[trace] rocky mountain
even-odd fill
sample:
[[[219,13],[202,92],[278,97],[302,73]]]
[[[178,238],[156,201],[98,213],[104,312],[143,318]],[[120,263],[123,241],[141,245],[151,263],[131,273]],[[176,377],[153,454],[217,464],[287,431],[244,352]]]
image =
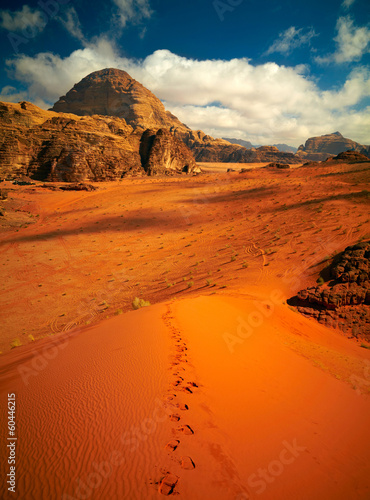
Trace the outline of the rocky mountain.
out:
[[[343,253],[334,258],[330,265],[323,271],[321,284],[299,291],[296,297],[289,299],[288,303],[297,306],[299,312],[306,316],[311,317],[328,326],[335,327],[352,334],[356,337],[363,337],[370,341],[370,242],[366,241],[346,248]]]
[[[304,160],[323,161],[330,157],[349,150],[358,152],[362,152],[366,147],[350,139],[344,138],[340,132],[335,132],[335,133],[309,138],[304,145],[299,146],[297,154]]]
[[[140,152],[142,132],[134,129],[121,118],[98,115],[92,116],[79,116],[72,114],[45,111],[30,103],[22,102],[17,104],[0,103],[0,178],[18,178],[25,176],[40,180],[72,182],[116,180],[126,176],[154,174],[147,166],[154,155],[158,172],[167,174],[199,171],[191,152],[183,143],[179,149],[178,141],[171,135],[161,142],[161,157],[155,149],[148,151],[144,164]]]
[[[122,118],[136,131],[140,130],[142,132],[146,129],[157,130],[165,128],[170,130],[173,135],[183,141],[192,151],[197,161],[210,162],[268,162],[272,161],[281,162],[299,163],[301,159],[292,155],[288,157],[282,156],[278,150],[274,151],[277,155],[271,158],[271,150],[265,158],[264,149],[258,148],[257,152],[249,153],[243,145],[233,144],[223,139],[216,139],[199,130],[193,131],[165,109],[161,101],[151,92],[124,71],[116,69],[108,68],[90,74],[74,86],[66,95],[61,97],[53,106],[52,111],[67,113],[73,113],[80,116],[91,116],[95,115],[114,116]]]
[[[96,115],[121,117],[135,129],[139,128],[143,131],[147,129],[176,128],[187,130],[188,128],[169,112],[165,110],[164,105],[155,95],[134,79],[125,71],[111,68],[107,68],[90,74],[77,83],[66,95],[61,97],[50,110],[56,112],[71,113],[81,116],[91,116]]]

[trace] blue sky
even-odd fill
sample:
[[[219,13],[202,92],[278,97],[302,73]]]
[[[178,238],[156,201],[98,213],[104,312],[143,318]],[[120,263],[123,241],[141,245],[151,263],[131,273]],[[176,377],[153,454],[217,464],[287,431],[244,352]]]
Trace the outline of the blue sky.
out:
[[[368,0],[338,0],[302,2],[265,0],[190,0],[177,2],[166,0],[31,0],[26,3],[15,0],[2,0],[0,10],[0,54],[3,69],[0,79],[0,100],[14,102],[28,100],[46,109],[88,73],[106,67],[116,67],[125,70],[155,93],[174,114],[191,128],[200,129],[216,137],[237,137],[259,144],[284,143],[297,146],[309,137],[339,130],[344,135],[365,144],[370,144],[370,33]]]

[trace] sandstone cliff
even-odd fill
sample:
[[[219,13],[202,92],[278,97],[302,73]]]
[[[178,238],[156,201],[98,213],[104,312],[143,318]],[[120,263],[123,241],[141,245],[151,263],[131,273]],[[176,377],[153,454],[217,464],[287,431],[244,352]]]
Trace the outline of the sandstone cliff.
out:
[[[181,172],[192,173],[198,170],[195,161],[189,149],[171,135],[165,141],[163,136],[157,141],[155,150],[151,151],[143,166],[140,154],[140,143],[143,133],[138,129],[134,130],[123,118],[103,116],[80,116],[43,110],[27,102],[17,104],[0,103],[0,178],[18,179],[23,176],[39,180],[70,182],[117,180],[125,176]],[[148,164],[156,166],[148,168]]]
[[[323,161],[332,156],[338,155],[338,154],[348,150],[360,152],[367,147],[349,139],[345,138],[338,132],[335,133],[309,138],[304,145],[299,146],[297,154],[305,161],[307,160],[318,161]]]

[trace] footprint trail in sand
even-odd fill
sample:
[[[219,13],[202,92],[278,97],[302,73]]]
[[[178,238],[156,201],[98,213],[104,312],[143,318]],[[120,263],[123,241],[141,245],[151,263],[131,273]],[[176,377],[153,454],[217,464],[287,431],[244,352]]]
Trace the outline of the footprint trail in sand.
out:
[[[173,380],[169,389],[166,399],[170,411],[169,418],[171,422],[179,424],[177,427],[172,428],[173,438],[164,447],[169,459],[169,464],[180,468],[187,471],[195,469],[195,464],[192,458],[188,456],[181,456],[181,450],[182,440],[187,439],[195,433],[194,429],[185,421],[188,414],[189,406],[186,397],[190,397],[199,385],[188,376],[189,370],[188,349],[180,330],[174,326],[175,317],[172,312],[170,303],[168,304],[166,313],[162,317],[163,322],[169,330],[175,345],[170,368]],[[162,476],[158,484],[158,491],[163,495],[167,496],[175,493],[175,490],[180,477],[169,470],[169,467],[163,467],[160,471]]]

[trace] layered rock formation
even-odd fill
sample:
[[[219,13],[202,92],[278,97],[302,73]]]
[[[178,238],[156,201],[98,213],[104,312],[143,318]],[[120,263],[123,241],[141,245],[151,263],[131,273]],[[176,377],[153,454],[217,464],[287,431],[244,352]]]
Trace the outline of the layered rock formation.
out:
[[[93,117],[81,117],[70,114],[62,114],[42,110],[29,103],[23,102],[18,104],[0,103],[0,125],[2,133],[2,141],[0,145],[0,177],[17,178],[23,175],[33,179],[69,182],[113,180],[128,174],[143,174],[139,152],[140,136],[133,133],[133,129],[125,121],[118,118],[97,116]]]
[[[45,181],[74,182],[117,180],[125,176],[181,172],[192,173],[197,169],[194,158],[186,146],[167,132],[170,138],[162,137],[156,142],[157,146],[146,159],[144,168],[140,154],[140,142],[143,135],[139,128],[135,130],[122,118],[103,116],[80,116],[43,110],[27,102],[16,104],[0,103],[0,127],[1,131],[0,154],[0,178],[18,179],[23,176]],[[155,163],[155,167],[146,167]]]
[[[288,302],[298,307],[298,311],[307,316],[315,318],[320,322],[330,326],[339,328],[345,332],[351,332],[355,336],[370,339],[370,242],[368,241],[346,248],[344,252],[333,260],[332,264],[325,270],[328,282],[321,285],[302,290]]]
[[[335,133],[309,138],[304,145],[299,146],[297,154],[305,161],[307,160],[318,161],[323,161],[331,157],[348,150],[360,152],[367,147],[349,139],[345,138],[338,132]]]
[[[143,134],[141,138],[140,153],[142,165],[147,174],[152,176],[159,174],[184,173],[200,173],[201,171],[197,165],[192,154],[182,141],[173,136],[167,129],[161,129],[157,131],[148,129]]]

